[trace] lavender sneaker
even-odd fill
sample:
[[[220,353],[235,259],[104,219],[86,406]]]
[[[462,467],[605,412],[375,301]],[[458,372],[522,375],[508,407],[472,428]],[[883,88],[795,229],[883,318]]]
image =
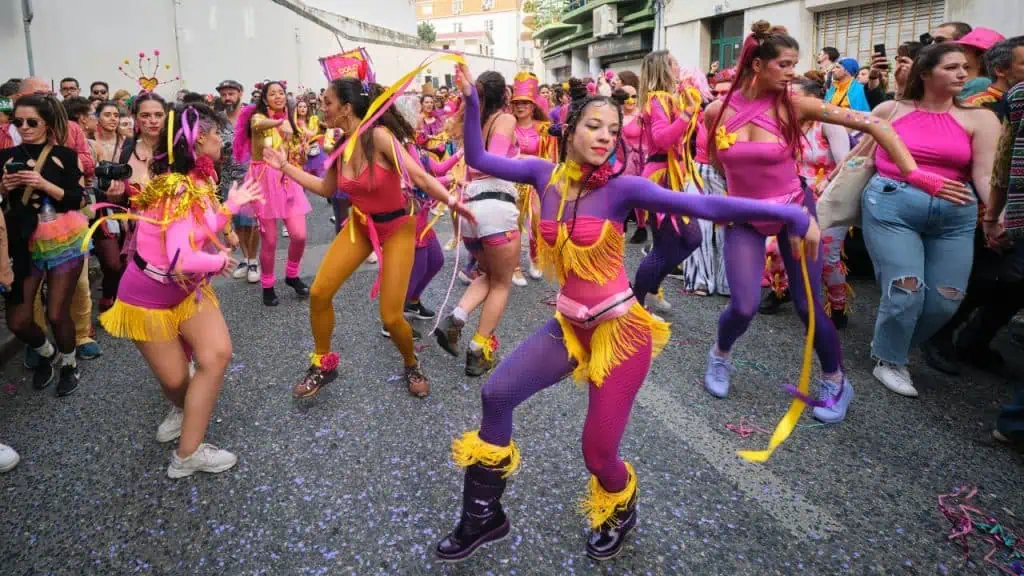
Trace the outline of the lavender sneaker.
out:
[[[730,387],[730,376],[735,371],[735,367],[726,358],[722,358],[714,355],[714,347],[708,352],[708,364],[705,375],[704,385],[707,391],[717,398],[726,398]]]
[[[854,395],[854,389],[844,374],[842,383],[834,383],[821,379],[816,380],[819,386],[819,401],[826,405],[814,407],[812,412],[815,419],[824,423],[838,423],[845,419],[850,404]]]

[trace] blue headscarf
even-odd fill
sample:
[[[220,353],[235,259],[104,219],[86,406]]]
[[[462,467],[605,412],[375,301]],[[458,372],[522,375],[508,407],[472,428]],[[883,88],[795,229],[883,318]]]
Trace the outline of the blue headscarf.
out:
[[[851,76],[851,82],[844,100],[850,109],[862,112],[870,112],[871,108],[867,101],[864,86],[857,81],[857,77],[860,68],[859,64],[855,58],[848,57],[840,59],[837,63]],[[836,91],[837,87],[834,81],[826,93],[825,102],[831,102]]]

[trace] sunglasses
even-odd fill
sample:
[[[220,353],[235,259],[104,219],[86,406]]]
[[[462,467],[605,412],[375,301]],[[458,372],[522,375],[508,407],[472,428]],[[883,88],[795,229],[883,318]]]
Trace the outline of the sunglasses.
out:
[[[637,96],[631,95],[625,99],[625,102],[631,103],[635,103],[637,100]]]
[[[16,128],[20,128],[27,124],[28,128],[38,128],[41,122],[38,118],[27,118],[29,119],[15,117],[10,121]]]

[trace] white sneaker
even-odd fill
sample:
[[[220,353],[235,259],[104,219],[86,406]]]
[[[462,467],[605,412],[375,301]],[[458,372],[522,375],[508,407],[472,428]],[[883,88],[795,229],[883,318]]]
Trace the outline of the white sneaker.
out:
[[[543,275],[542,271],[539,269],[531,262],[531,263],[528,269],[528,274],[532,279],[536,280],[540,280]]]
[[[5,473],[14,469],[20,460],[18,453],[12,448],[4,444],[0,444],[0,473]]]
[[[672,309],[672,305],[664,297],[663,290],[659,289],[657,294],[649,296],[648,300],[654,308],[656,310],[660,312],[667,312]]]
[[[156,438],[159,443],[165,443],[173,441],[180,437],[182,429],[183,414],[183,410],[174,405],[166,415],[158,427]]]
[[[285,238],[289,238],[289,233],[287,229],[288,228],[282,227],[281,232],[281,236]]]
[[[904,366],[897,366],[888,362],[880,361],[873,370],[874,377],[882,383],[888,389],[898,394],[909,397],[918,397],[918,392],[914,386],[908,369]]]
[[[444,249],[446,251],[451,251],[455,250],[456,246],[457,246],[456,239],[453,237],[445,244]]]
[[[232,274],[232,278],[237,279],[241,279],[246,277],[248,270],[248,263],[244,261],[240,262]]]
[[[367,263],[373,264],[377,264],[378,262],[378,258],[375,252],[371,252],[367,259],[366,260]]]
[[[514,272],[512,278],[512,283],[517,286],[522,287],[527,286],[527,281],[523,275],[521,269],[517,268]]]
[[[191,475],[196,472],[221,473],[233,467],[237,462],[237,456],[225,450],[220,449],[210,444],[202,443],[196,451],[186,459],[182,459],[178,456],[177,451],[173,451],[171,460],[167,472],[169,478],[176,479],[183,478]]]
[[[247,283],[254,284],[260,282],[260,272],[258,264],[250,260],[247,267]]]

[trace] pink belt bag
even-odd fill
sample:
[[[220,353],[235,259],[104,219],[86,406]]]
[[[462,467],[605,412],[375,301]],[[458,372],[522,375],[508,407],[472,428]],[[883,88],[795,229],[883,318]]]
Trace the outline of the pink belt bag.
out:
[[[559,292],[556,301],[556,310],[572,325],[585,329],[593,328],[602,322],[626,315],[636,300],[633,290],[630,288],[624,291],[612,295],[594,306],[589,307],[579,303]]]

